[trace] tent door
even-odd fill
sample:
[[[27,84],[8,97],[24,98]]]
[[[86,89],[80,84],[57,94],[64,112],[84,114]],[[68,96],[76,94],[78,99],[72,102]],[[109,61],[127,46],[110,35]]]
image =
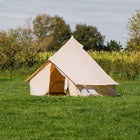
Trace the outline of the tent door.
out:
[[[66,95],[64,91],[65,79],[65,77],[58,71],[56,67],[52,64],[50,71],[50,79],[49,92],[50,97],[51,96],[55,95],[53,96]]]

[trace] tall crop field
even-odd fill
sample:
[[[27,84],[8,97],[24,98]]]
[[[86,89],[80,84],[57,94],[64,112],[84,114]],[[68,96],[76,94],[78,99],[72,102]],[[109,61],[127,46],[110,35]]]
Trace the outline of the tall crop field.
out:
[[[93,51],[88,51],[89,55],[105,70],[105,72],[109,74],[110,76],[116,80],[120,80],[124,81],[133,80],[137,78],[137,77],[140,73],[140,52],[109,52],[99,51],[101,52]],[[33,68],[35,68],[34,66],[37,66],[37,68],[47,61],[53,54],[54,56],[54,52],[47,52],[45,53],[39,53],[34,60],[33,65]],[[15,70],[19,69],[25,71],[24,69],[29,69],[27,68],[31,66],[28,66],[27,63],[24,58],[19,61],[19,58],[15,58],[15,68],[12,68],[12,70],[17,69]],[[0,62],[0,71],[4,71],[9,69],[6,68],[5,67],[5,63],[1,61]],[[31,72],[33,72],[37,69],[33,69],[35,70]],[[9,68],[10,71],[10,66]]]
[[[96,52],[90,51],[88,51],[89,55],[104,69],[106,73],[107,73],[113,78],[116,80],[134,80],[140,73],[140,52],[106,52],[102,51],[100,52],[94,51]],[[38,61],[46,61],[49,57],[53,55],[54,53],[47,52],[45,53],[41,53],[38,57]]]

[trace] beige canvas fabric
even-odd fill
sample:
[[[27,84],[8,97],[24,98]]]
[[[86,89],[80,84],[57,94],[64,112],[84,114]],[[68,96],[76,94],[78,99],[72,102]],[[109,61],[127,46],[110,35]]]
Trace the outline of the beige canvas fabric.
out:
[[[80,94],[81,96],[80,91],[74,83],[70,80],[68,80],[69,94],[71,96],[80,96]]]
[[[49,60],[54,64],[64,73],[77,85],[114,85],[118,84],[112,78],[106,74],[102,68],[94,61],[82,47],[82,45],[76,40],[75,40],[73,36],[72,36],[66,44],[57,52],[52,56]]]
[[[52,95],[63,94],[63,93],[66,95],[77,96],[100,95],[102,96],[103,95],[114,96],[116,95],[115,91],[115,87],[118,83],[115,82],[98,64],[90,57],[86,51],[84,51],[83,46],[72,36],[66,44],[57,52],[43,65],[33,74],[25,81],[30,81],[30,91],[32,95],[47,95],[45,94]],[[81,89],[86,88],[83,90]],[[85,95],[83,94],[86,93]]]
[[[35,95],[39,96],[44,95],[47,93],[48,93],[49,89],[50,77],[50,71],[51,63],[50,63],[45,67],[37,74],[31,79],[30,80],[30,93],[31,95]]]

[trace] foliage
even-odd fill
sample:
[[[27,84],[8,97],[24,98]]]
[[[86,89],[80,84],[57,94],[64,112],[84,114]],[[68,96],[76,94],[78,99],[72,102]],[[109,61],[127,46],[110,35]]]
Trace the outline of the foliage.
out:
[[[93,96],[87,97],[57,97],[52,97],[44,96],[38,97],[29,95],[29,87],[27,83],[21,83],[25,79],[26,79],[32,68],[29,68],[27,73],[19,76],[12,80],[8,80],[7,72],[0,73],[0,90],[10,88],[9,90],[5,90],[0,93],[0,139],[4,140],[7,139],[14,140],[18,139],[22,140],[39,139],[76,139],[125,139],[132,139],[139,140],[140,136],[140,124],[139,126],[140,118],[140,106],[139,102],[140,98],[140,95],[128,89],[121,86],[117,86],[117,92],[121,94],[127,98],[117,97],[97,97]],[[131,82],[120,83],[134,90],[140,91],[139,81],[135,81]],[[19,72],[14,71],[14,75],[18,74]]]
[[[116,80],[123,80],[121,81],[133,80],[137,78],[137,77],[140,73],[140,52],[117,52],[115,51],[111,52],[99,51],[101,52],[95,51],[88,51],[88,53],[103,69],[112,77]],[[55,54],[51,52],[47,52],[45,53],[40,53],[38,57],[38,62],[45,62],[46,60],[47,59],[53,55]]]
[[[140,10],[136,10],[136,14],[134,16],[134,13],[130,19],[129,18],[128,25],[126,26],[129,31],[129,34],[128,34],[130,38],[129,39],[127,43],[126,50],[131,51],[140,51]]]
[[[110,40],[110,42],[107,42],[107,45],[104,50],[107,51],[111,51],[109,52],[116,51],[120,51],[122,49],[122,45],[119,43],[121,42],[117,43],[118,42],[114,40]]]
[[[74,37],[83,45],[85,50],[96,50],[98,51],[103,50],[104,46],[103,44],[104,42],[104,35],[103,37],[99,31],[98,31],[96,27],[90,26],[85,25],[87,24],[77,24],[76,27],[75,31],[73,33]]]
[[[58,16],[54,16],[53,19],[53,21],[51,25],[51,36],[53,37],[53,41],[48,50],[51,51],[56,51],[62,47],[65,42],[66,44],[66,41],[70,38],[71,34],[71,30],[69,25],[64,22],[66,21],[62,20],[64,19]]]
[[[8,32],[4,31],[0,32],[0,67],[3,69],[13,69],[15,66],[17,62],[17,58],[18,60],[20,56],[19,53],[21,50],[21,43],[18,37],[18,33],[17,30],[9,30]]]
[[[31,66],[35,63],[35,59],[40,51],[44,50],[43,49],[41,45],[39,45],[38,40],[34,40],[33,33],[30,25],[27,23],[26,27],[20,27],[15,30],[3,31],[0,34],[0,69],[3,70],[12,70],[20,68],[22,65],[23,64],[26,66]]]
[[[93,51],[88,51],[92,58],[96,60],[99,65],[110,75],[115,79],[118,80],[134,80],[140,72],[140,53],[138,52],[107,52],[99,51],[101,52]],[[23,48],[26,47],[25,49],[20,51],[20,55],[22,52],[22,55],[18,56],[19,55],[14,56],[14,62],[16,67],[11,67],[14,69],[22,66],[22,65],[26,67],[28,70],[28,66],[31,66],[36,63],[40,66],[51,56],[55,53],[53,52],[40,53],[39,51],[41,48],[38,42],[33,42],[31,47],[26,44],[25,43],[25,47],[23,44]],[[5,69],[4,68],[9,65],[5,65],[6,62],[5,61],[1,61],[1,66],[0,64],[1,69]],[[26,51],[27,48],[30,51]],[[8,66],[7,70],[9,68]],[[25,57],[28,56],[27,58]],[[1,60],[3,60],[2,58]],[[32,57],[33,56],[35,57]],[[32,62],[34,63],[31,63]]]
[[[33,39],[33,33],[31,27],[31,23],[29,22],[32,22],[28,20],[26,23],[27,23],[25,27],[19,27],[17,30],[19,35],[18,35],[21,41],[21,45],[22,51],[20,53],[22,58],[20,59],[23,60],[27,65],[32,66],[34,62],[34,59],[38,53],[38,50],[37,52],[36,48],[39,49],[40,49],[39,45],[38,47],[35,47],[32,45],[36,43],[34,43],[35,41]]]
[[[112,51],[114,52],[109,52],[99,51],[101,52],[95,51],[88,51],[88,54],[104,69],[113,79],[118,80],[126,81],[129,80],[133,80],[137,78],[137,77],[140,73],[140,52],[120,52]],[[48,58],[54,54],[54,53],[47,52],[45,53],[40,53],[39,57],[39,61],[45,61],[47,57]]]
[[[65,22],[62,17],[56,16],[52,17],[48,15],[44,14],[40,15],[39,15],[34,19],[33,24],[33,31],[38,40],[39,45],[41,45],[48,51],[56,51],[70,38],[71,34],[71,30],[69,25],[65,23]]]
[[[33,23],[33,31],[37,38],[40,39],[45,37],[50,34],[50,28],[52,20],[52,18],[48,15],[44,14],[40,15],[42,14],[38,15],[37,16],[34,20]]]
[[[54,52],[60,48],[70,37],[72,33],[68,24],[64,21],[62,17],[56,16],[52,17],[46,14],[42,14],[37,16],[33,21],[33,28],[31,27],[32,23],[31,19],[27,20],[26,26],[18,28],[14,30],[2,31],[0,33],[0,70],[12,70],[20,68],[23,66],[30,67],[39,62],[41,58],[39,53],[49,51],[49,53]],[[90,26],[85,25],[87,24],[77,24],[74,32],[73,33],[74,37],[83,45],[85,50],[94,50],[119,51],[121,47],[120,43],[118,43],[114,40],[107,42],[107,46],[104,46],[104,35],[103,37],[96,27]],[[121,74],[125,75],[129,80],[134,79],[138,72],[139,61],[137,57],[138,53],[133,55],[135,62],[131,62],[129,59],[130,54],[126,52],[125,55],[129,61],[126,60],[127,63],[125,65],[125,61],[119,58],[119,57],[114,60],[114,56],[111,54],[105,53],[102,59],[97,58],[97,60],[101,66],[105,67],[106,72],[112,75],[114,72],[119,74],[123,77]],[[137,21],[136,28],[137,35],[135,37],[133,32],[131,32],[134,37],[130,40],[139,38],[139,26],[137,26],[139,22],[138,18],[140,14],[137,14],[137,18],[135,15],[130,21]],[[108,61],[109,55],[113,57],[109,59]],[[108,68],[103,65],[108,64]],[[50,55],[47,55],[47,59],[48,57]],[[134,59],[130,57],[132,60]],[[102,52],[99,53],[102,54]],[[132,26],[127,26],[130,27]],[[42,60],[45,61],[47,60]]]
[[[140,73],[140,53],[136,52],[131,53],[127,52],[95,52],[90,52],[90,54],[97,62],[106,72],[117,80],[134,80]]]

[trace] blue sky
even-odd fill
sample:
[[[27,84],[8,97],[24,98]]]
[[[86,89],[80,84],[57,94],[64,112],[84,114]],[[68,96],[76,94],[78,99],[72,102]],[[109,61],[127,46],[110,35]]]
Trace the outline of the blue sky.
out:
[[[128,19],[131,18],[132,14],[134,14],[136,10],[140,9],[140,0],[0,0],[0,30],[6,30],[12,28],[18,28],[16,27],[25,25],[27,19],[31,18],[33,19],[39,14],[44,14],[42,13],[48,14],[52,16],[54,15],[58,15],[62,17],[66,22],[66,23],[70,25],[72,30],[74,30],[76,24],[85,24],[89,25],[96,26],[99,31],[100,31],[102,35],[105,35],[105,41],[113,40],[120,41],[121,44],[125,46],[127,38],[127,31],[125,27],[128,22]]]

